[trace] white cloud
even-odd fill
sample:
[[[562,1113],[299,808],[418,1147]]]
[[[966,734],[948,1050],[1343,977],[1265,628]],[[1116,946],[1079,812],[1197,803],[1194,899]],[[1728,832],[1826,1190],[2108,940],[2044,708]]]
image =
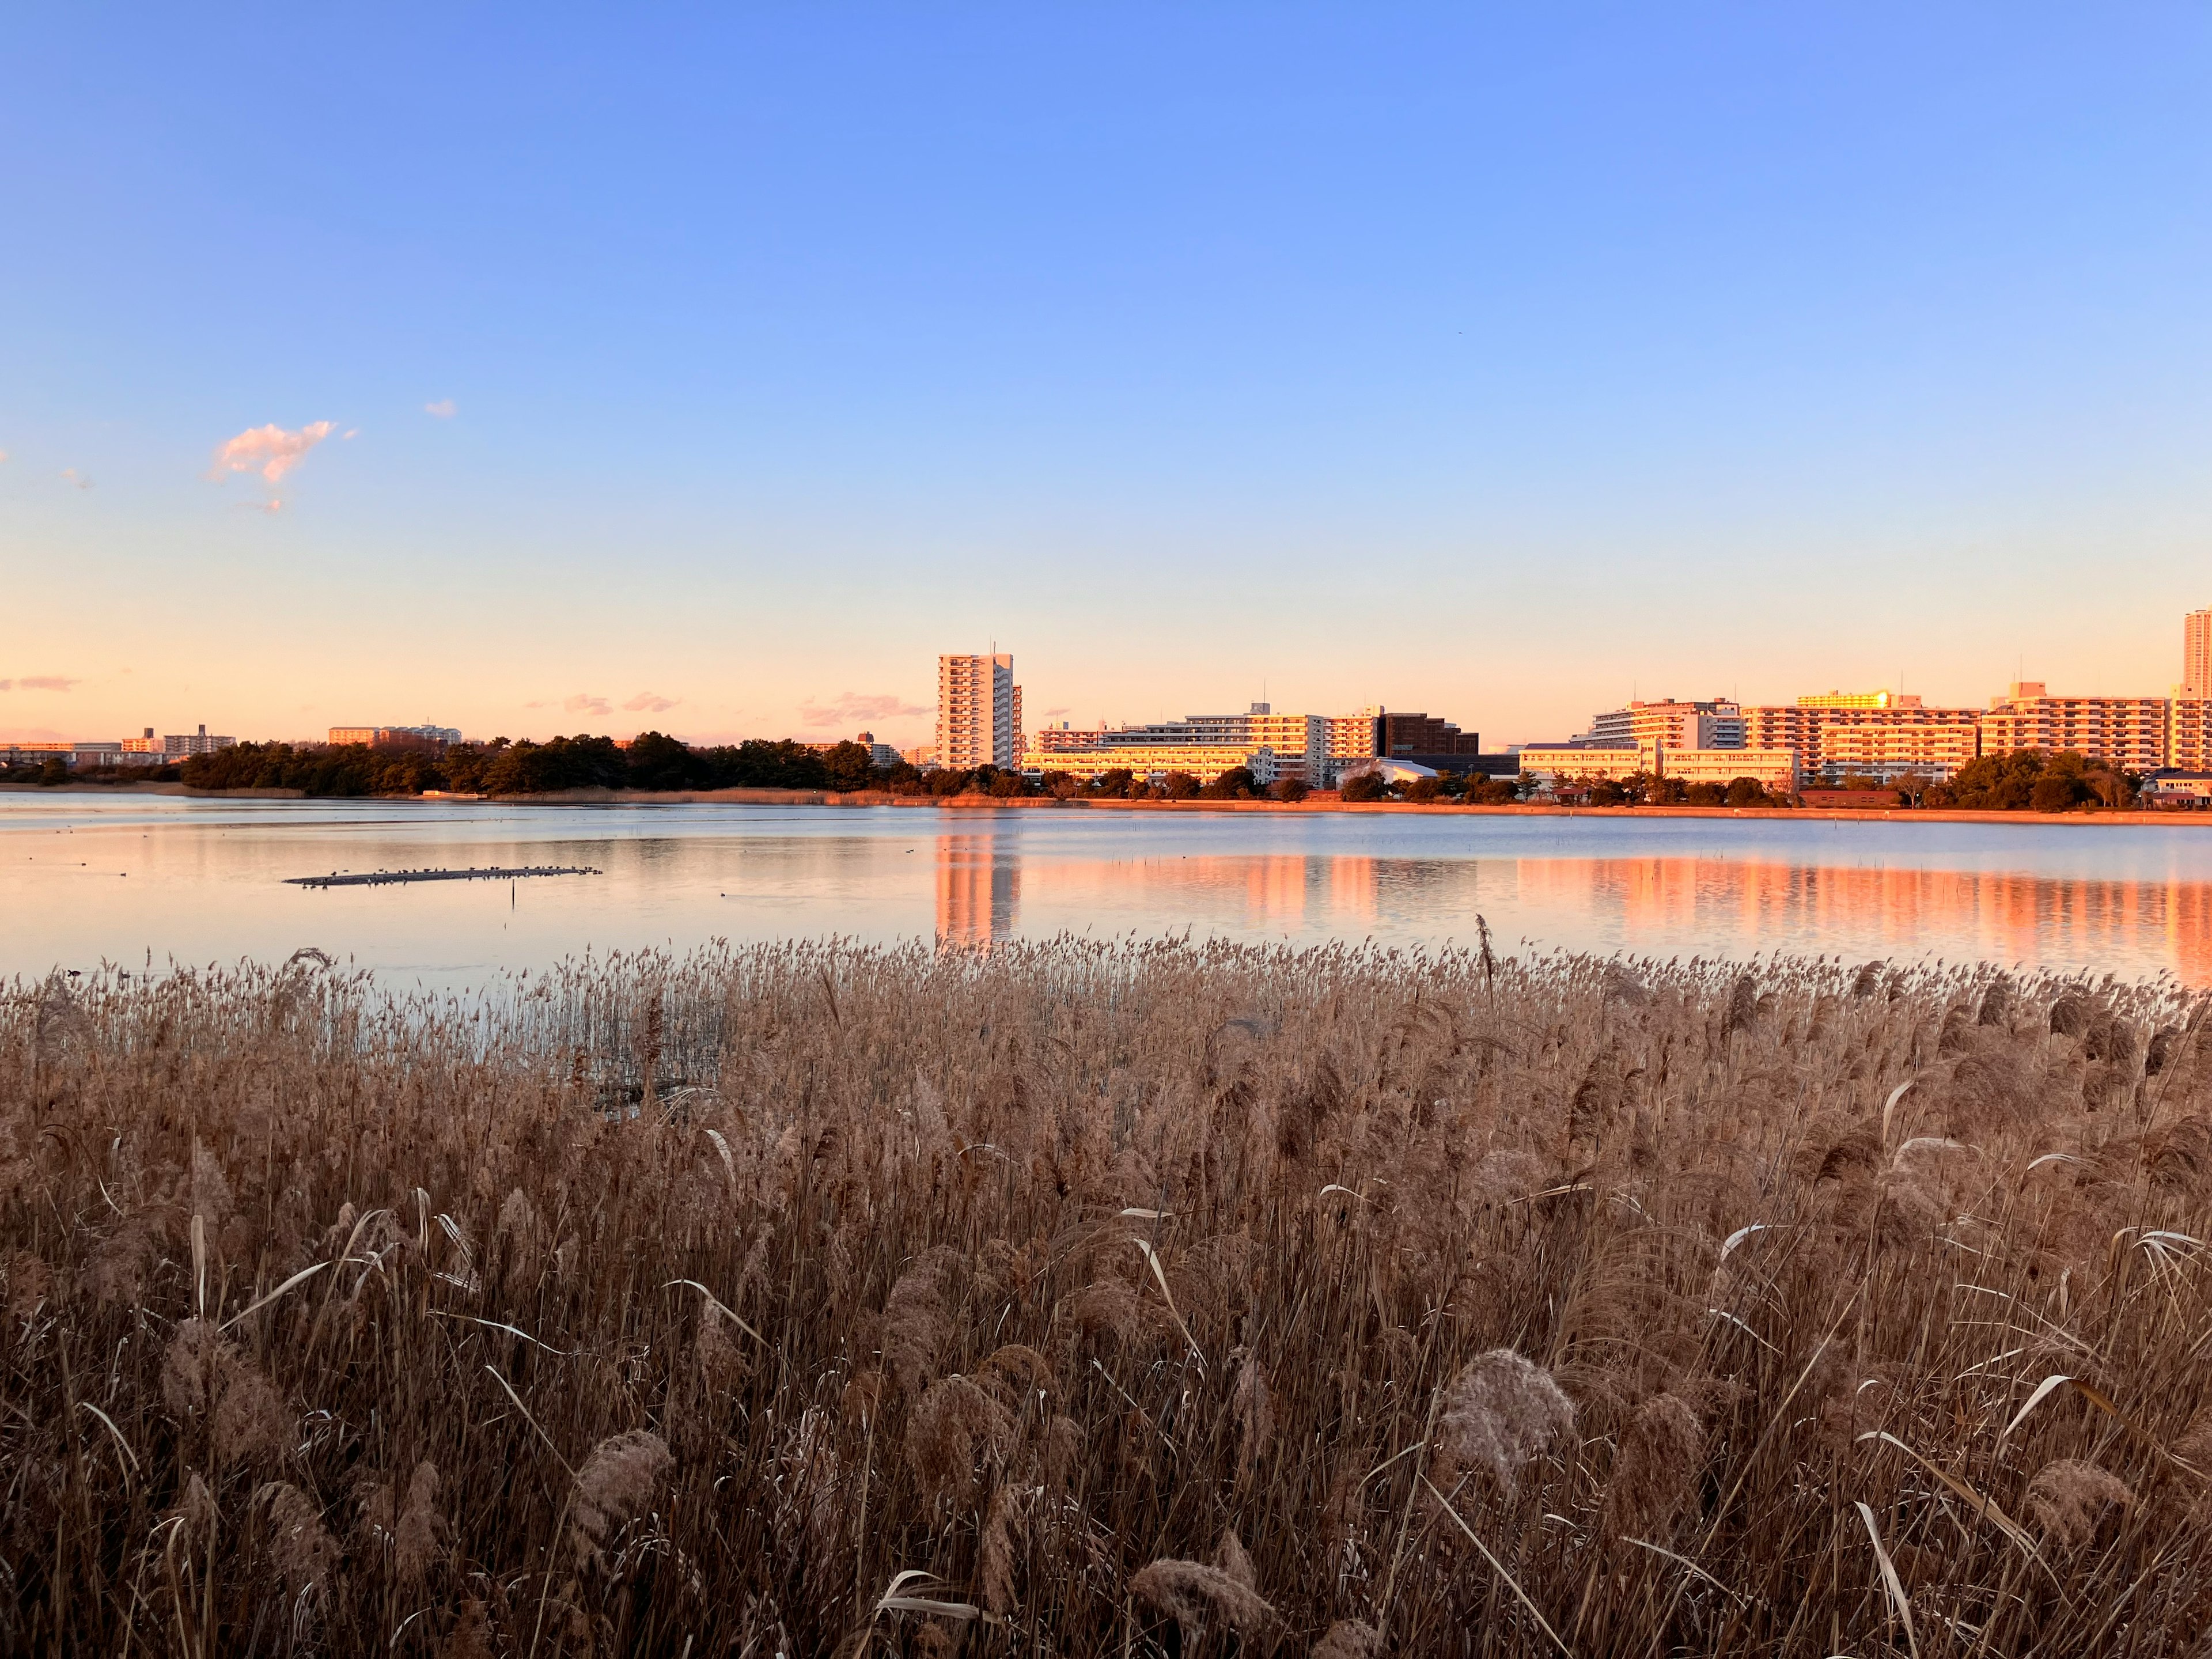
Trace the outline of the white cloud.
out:
[[[578,693],[567,697],[561,705],[567,712],[588,714],[596,716],[604,716],[611,713],[612,707],[610,700],[603,696]]]
[[[426,413],[441,419],[450,419],[455,416],[457,410],[454,401],[449,398],[426,404],[423,407]]]
[[[258,471],[270,484],[277,482],[334,429],[334,423],[326,420],[309,423],[295,431],[287,431],[272,423],[240,433],[218,447],[209,477],[219,480],[228,472]]]
[[[642,712],[660,713],[677,706],[682,699],[664,697],[649,691],[642,691],[624,702],[622,707],[629,712]]]
[[[808,699],[799,706],[802,723],[813,726],[856,726],[890,719],[916,716],[932,712],[928,706],[908,704],[894,694],[866,695],[847,691],[824,705]]]

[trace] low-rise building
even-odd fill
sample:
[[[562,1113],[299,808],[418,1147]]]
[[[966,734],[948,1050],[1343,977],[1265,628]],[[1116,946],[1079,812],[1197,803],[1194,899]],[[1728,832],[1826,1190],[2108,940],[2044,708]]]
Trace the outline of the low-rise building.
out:
[[[1523,744],[1517,752],[1522,774],[1543,780],[1570,777],[1616,781],[1651,771],[1650,751],[1627,743],[1589,744],[1573,743]]]
[[[1797,756],[1794,749],[1739,748],[1670,749],[1660,744],[1656,751],[1652,769],[1659,775],[1686,784],[1715,784],[1725,787],[1741,778],[1750,778],[1771,793],[1787,797],[1796,794],[1801,780]]]
[[[444,745],[460,743],[461,731],[430,724],[413,726],[335,726],[328,729],[328,743],[332,745],[409,746],[425,744]]]
[[[1739,778],[1751,778],[1771,793],[1791,795],[1797,790],[1800,775],[1796,751],[1786,748],[1776,749],[1668,747],[1665,744],[1588,746],[1559,744],[1523,745],[1519,751],[1522,772],[1544,780],[1571,778],[1617,781],[1639,775],[1674,779],[1688,784],[1710,783],[1725,786]]]
[[[2139,798],[2144,805],[2157,807],[2212,808],[2212,771],[2168,769],[2152,773],[2145,781]]]
[[[1239,714],[1193,714],[1176,720],[1078,732],[1067,730],[1040,732],[1030,752],[1066,752],[1078,750],[1145,750],[1198,747],[1270,751],[1277,777],[1295,777],[1316,786],[1330,776],[1328,717],[1275,712],[1268,702],[1258,702]]]
[[[1266,786],[1283,776],[1275,751],[1267,747],[1229,744],[1148,744],[1030,751],[1021,757],[1020,770],[1035,779],[1055,772],[1089,783],[1120,769],[1139,780],[1155,783],[1171,773],[1186,773],[1205,784],[1240,766],[1250,770],[1257,785]]]

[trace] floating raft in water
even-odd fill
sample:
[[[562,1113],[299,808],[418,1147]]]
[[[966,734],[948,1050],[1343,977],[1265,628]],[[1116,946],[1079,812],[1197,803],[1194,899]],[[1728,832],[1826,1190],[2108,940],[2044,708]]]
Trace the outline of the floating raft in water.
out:
[[[456,870],[441,869],[343,873],[285,878],[287,884],[314,888],[453,880],[508,879],[532,877],[600,874],[605,872],[588,866],[531,866],[512,868],[493,867]]]

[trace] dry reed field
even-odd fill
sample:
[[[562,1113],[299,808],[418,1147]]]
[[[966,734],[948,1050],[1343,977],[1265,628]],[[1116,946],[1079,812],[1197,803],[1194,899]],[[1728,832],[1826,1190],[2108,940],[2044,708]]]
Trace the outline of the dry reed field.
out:
[[[8,1653],[672,1655],[2177,1654],[2208,1651],[2212,1044],[2202,1004],[2173,987],[1789,960],[1759,966],[1061,940],[973,953],[810,943],[573,965],[459,1000],[389,996],[307,952],[283,968],[15,986],[0,1007],[0,1292],[5,1304],[0,1644]]]

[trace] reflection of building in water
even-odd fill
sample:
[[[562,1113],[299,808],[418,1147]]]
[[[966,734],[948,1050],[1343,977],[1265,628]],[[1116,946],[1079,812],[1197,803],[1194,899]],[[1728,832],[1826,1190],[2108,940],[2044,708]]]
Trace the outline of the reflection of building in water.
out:
[[[1266,932],[1293,931],[1303,926],[1306,907],[1309,865],[1314,861],[1303,855],[1261,855],[1243,860],[1248,924]]]
[[[939,945],[988,945],[1011,934],[1017,925],[1020,884],[1018,843],[1011,840],[1002,849],[994,836],[963,835],[939,837],[936,848],[936,934]]]
[[[2177,975],[2189,984],[2212,982],[2212,886],[2200,882],[2061,879],[2021,872],[1800,866],[1785,862],[1680,858],[1524,860],[1517,864],[1518,898],[1523,908],[1618,921],[1620,945],[1630,951],[1747,956],[1763,951],[1987,960],[2065,969],[2136,957],[2154,939]]]

